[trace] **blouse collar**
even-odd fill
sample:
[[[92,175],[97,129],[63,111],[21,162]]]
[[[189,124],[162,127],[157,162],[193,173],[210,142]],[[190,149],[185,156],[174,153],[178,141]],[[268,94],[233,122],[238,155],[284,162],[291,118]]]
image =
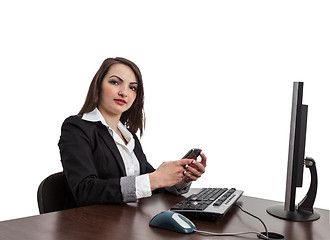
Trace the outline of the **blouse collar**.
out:
[[[123,145],[124,146],[131,152],[134,150],[135,142],[132,134],[127,129],[123,123],[119,121],[117,126],[120,131],[127,142],[127,146],[114,130],[109,127],[101,113],[98,109],[99,108],[95,108],[94,110],[88,113],[84,113],[82,117],[83,120],[93,122],[99,122],[99,121],[105,126],[106,126],[109,132],[117,144]]]

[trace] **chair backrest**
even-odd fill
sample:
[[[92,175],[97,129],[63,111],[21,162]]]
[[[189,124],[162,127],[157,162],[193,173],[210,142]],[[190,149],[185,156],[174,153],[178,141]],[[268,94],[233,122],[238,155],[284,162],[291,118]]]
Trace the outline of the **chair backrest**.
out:
[[[66,180],[65,176],[63,172],[59,172],[51,175],[46,178],[40,183],[37,194],[37,198],[39,210],[40,214],[56,211],[62,210],[66,209],[66,206],[69,193],[66,184]]]

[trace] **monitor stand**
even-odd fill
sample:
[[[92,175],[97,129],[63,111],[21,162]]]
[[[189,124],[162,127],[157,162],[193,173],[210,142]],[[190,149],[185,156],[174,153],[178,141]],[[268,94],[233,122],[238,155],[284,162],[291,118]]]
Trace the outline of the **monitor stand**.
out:
[[[317,177],[317,173],[315,161],[311,158],[306,158],[304,163],[306,167],[310,169],[311,179],[310,187],[306,195],[303,199],[298,205],[296,210],[292,211],[286,211],[284,208],[284,204],[275,205],[267,208],[267,212],[271,215],[279,218],[289,220],[302,222],[309,221],[313,221],[319,219],[320,215],[318,213],[314,212],[313,207],[316,196],[317,190],[317,183],[318,185]]]

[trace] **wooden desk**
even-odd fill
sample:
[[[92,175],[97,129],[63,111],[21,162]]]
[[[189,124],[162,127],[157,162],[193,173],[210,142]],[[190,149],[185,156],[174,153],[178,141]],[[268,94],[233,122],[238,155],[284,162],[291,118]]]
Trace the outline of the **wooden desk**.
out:
[[[150,227],[148,225],[151,218],[158,213],[168,209],[183,197],[166,193],[162,194],[156,194],[149,198],[141,200],[137,203],[125,205],[96,205],[40,215],[18,219],[0,222],[0,240],[59,240],[63,239],[68,240],[111,240],[109,239],[119,240],[124,239],[131,240],[186,239],[192,240],[197,239],[238,239],[242,240],[247,239],[257,239],[255,235],[247,235],[243,237],[216,237],[200,235],[196,233],[188,234],[183,234],[161,229]],[[329,228],[329,210],[316,209],[322,215],[318,221],[301,223],[282,220],[273,217],[267,214],[265,208],[278,202],[244,196],[242,196],[238,202],[242,207],[263,219],[269,230],[285,235],[287,240],[328,240],[330,235]],[[216,232],[264,231],[263,227],[259,221],[247,215],[234,206],[226,215],[225,217],[214,222],[198,220],[192,220],[198,229]]]

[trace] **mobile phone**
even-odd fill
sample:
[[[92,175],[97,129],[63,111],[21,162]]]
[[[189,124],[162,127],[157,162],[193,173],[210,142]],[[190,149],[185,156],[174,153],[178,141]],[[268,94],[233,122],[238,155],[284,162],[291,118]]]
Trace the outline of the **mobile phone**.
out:
[[[201,149],[197,148],[193,148],[191,149],[186,153],[182,159],[195,159],[199,156],[202,151]]]

